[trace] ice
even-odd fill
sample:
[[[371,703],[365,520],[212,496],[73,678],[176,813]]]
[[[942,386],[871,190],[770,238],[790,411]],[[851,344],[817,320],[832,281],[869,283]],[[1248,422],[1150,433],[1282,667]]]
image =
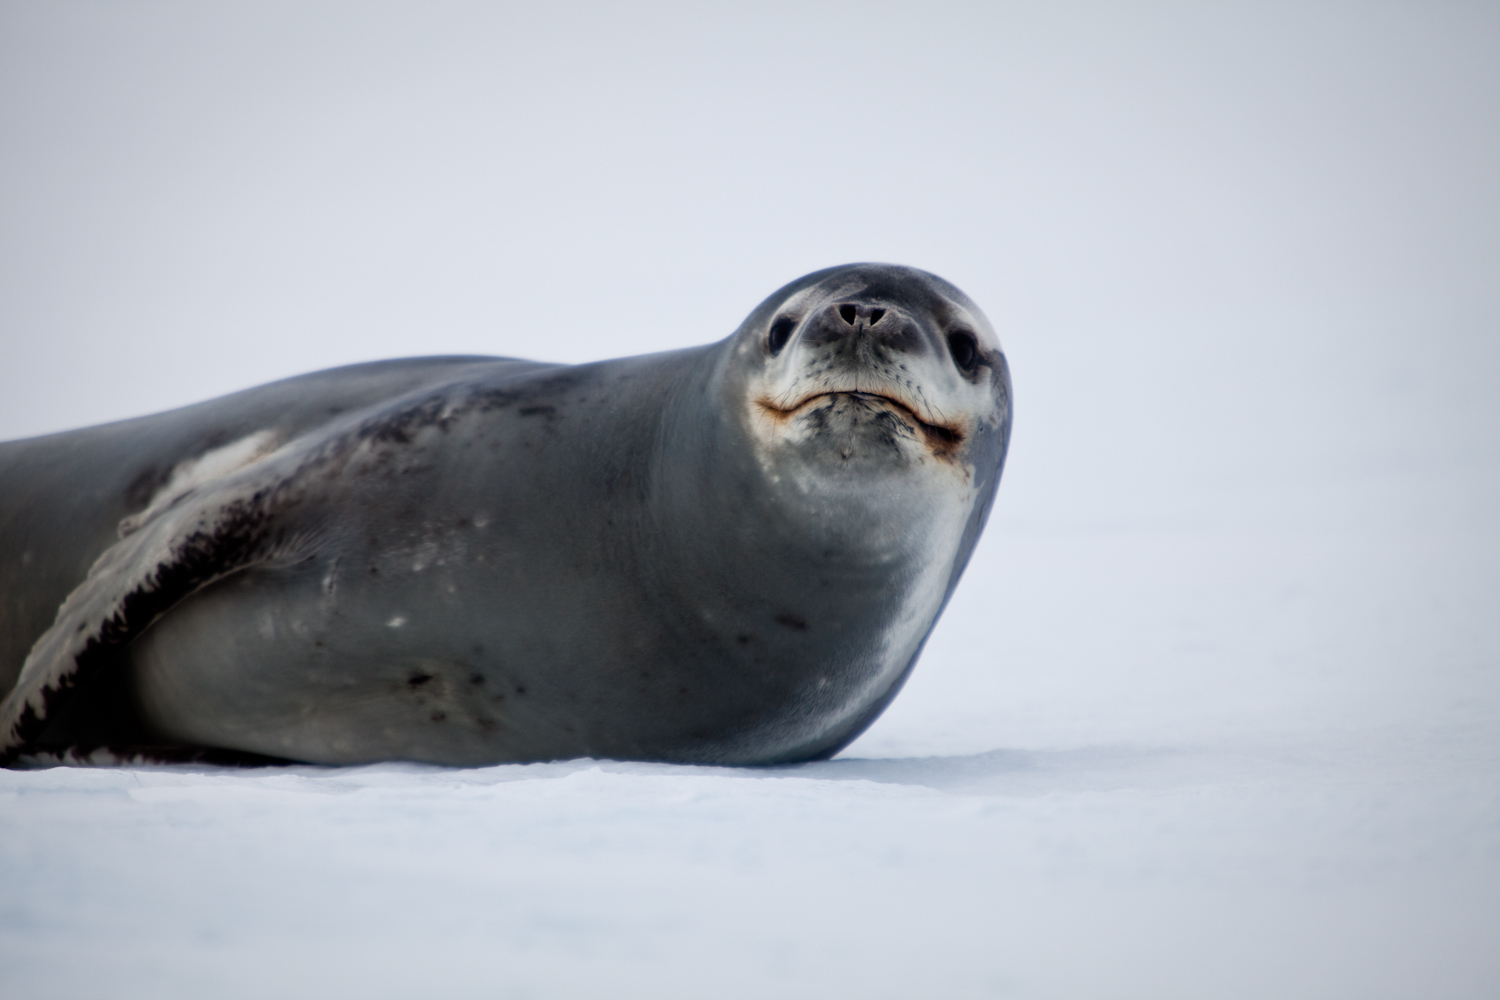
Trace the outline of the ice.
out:
[[[733,996],[1483,996],[1493,979],[1496,791],[1494,753],[1470,741],[1384,735],[1315,747],[1284,740],[1247,747],[1103,748],[896,760],[848,760],[759,773],[589,761],[449,772],[394,766],[300,774],[59,769],[7,779],[5,976],[12,994],[147,996]]]
[[[1438,525],[1394,538],[1356,529],[1323,533],[1148,530],[1078,534],[1009,531],[998,523],[908,689],[864,738],[832,762],[738,770],[590,760],[461,770],[395,764],[345,769],[66,768],[0,772],[0,982],[9,996],[110,996],[795,997],[1487,997],[1500,979],[1500,715],[1495,536]]]

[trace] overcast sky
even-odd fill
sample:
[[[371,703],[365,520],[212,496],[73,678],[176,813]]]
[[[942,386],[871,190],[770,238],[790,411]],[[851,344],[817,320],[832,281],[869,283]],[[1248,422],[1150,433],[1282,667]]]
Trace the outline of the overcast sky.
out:
[[[311,369],[392,356],[470,352],[578,362],[702,343],[726,336],[757,301],[802,272],[859,259],[909,263],[949,277],[990,313],[1011,358],[1018,397],[1015,445],[1000,508],[1012,519],[1106,521],[1116,513],[1194,515],[1197,492],[1233,494],[1271,482],[1494,469],[1500,435],[1500,8],[1492,4],[742,4],[219,3],[0,3],[0,439],[151,413]]]

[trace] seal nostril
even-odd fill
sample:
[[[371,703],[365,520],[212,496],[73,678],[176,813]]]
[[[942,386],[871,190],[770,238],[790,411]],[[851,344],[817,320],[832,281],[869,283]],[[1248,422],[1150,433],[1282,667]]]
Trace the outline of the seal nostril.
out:
[[[767,336],[766,346],[770,354],[774,356],[784,347],[796,325],[795,319],[784,316],[777,319],[771,326]]]
[[[971,332],[963,330],[953,331],[948,336],[948,341],[951,353],[955,362],[961,370],[968,372],[973,370],[978,360],[978,351],[977,340]]]
[[[839,314],[846,323],[852,326],[855,322],[857,314],[856,306],[850,304],[843,304],[838,307]]]
[[[869,324],[872,326],[877,325],[886,313],[886,309],[871,309],[869,320]]]

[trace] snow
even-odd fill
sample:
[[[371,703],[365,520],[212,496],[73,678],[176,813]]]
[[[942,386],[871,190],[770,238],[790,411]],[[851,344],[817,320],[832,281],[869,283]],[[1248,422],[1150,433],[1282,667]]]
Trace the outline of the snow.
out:
[[[834,761],[756,771],[587,760],[466,770],[393,764],[350,769],[72,768],[0,772],[0,982],[7,996],[86,996],[107,982],[110,996],[795,997],[1486,997],[1500,981],[1500,656],[1500,548],[1494,532],[1435,527],[1393,537],[1364,530],[1009,532],[1001,518],[908,689],[869,734]]]
[[[393,764],[351,769],[57,768],[0,772],[0,997],[760,997],[1489,999],[1500,994],[1500,290],[1497,12],[1463,5],[930,5],[919,18],[892,8],[520,7],[510,5],[124,6],[5,5],[0,20],[0,439],[150,412],[327,365],[422,353],[479,353],[578,361],[701,343],[727,333],[760,297],[807,270],[853,260],[897,260],[942,273],[988,311],[1010,356],[1017,405],[1014,445],[989,530],[907,688],[868,733],[834,761],[758,771],[584,760],[464,770]]]
[[[393,765],[324,773],[55,770],[7,782],[6,992],[41,997],[87,995],[102,982],[113,996],[733,996],[1484,996],[1494,981],[1497,787],[1494,750],[1460,738],[1382,734],[1313,745],[1295,739],[1236,746],[1018,751],[909,760],[844,760],[762,773],[586,761],[448,772]]]

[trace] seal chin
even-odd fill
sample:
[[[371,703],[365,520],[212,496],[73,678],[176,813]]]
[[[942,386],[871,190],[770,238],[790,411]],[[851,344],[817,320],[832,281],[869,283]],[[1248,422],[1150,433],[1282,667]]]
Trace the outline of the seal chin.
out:
[[[859,390],[814,392],[789,406],[781,406],[769,398],[760,398],[755,402],[766,418],[790,431],[794,423],[802,438],[832,438],[842,452],[841,458],[847,461],[853,457],[851,437],[861,439],[862,451],[872,445],[902,451],[912,442],[920,443],[924,450],[937,458],[952,459],[966,436],[958,425],[939,424],[924,420],[912,406],[901,400],[885,394]]]
[[[882,394],[863,391],[831,391],[814,393],[786,407],[764,397],[757,399],[754,406],[763,433],[782,447],[788,447],[816,466],[868,470],[909,468],[931,458],[954,464],[965,436],[961,428],[928,423],[902,401]]]

